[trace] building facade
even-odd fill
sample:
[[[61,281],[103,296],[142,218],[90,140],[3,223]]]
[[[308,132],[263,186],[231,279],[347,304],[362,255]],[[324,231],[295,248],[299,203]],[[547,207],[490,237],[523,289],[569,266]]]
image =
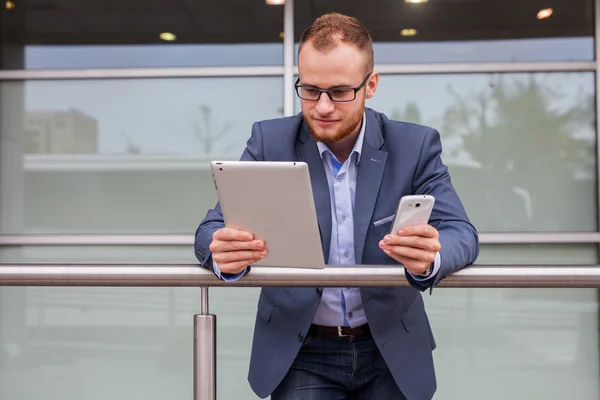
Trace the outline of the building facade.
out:
[[[264,0],[178,1],[13,0],[5,3],[0,26],[0,263],[196,263],[192,247],[194,229],[217,200],[208,165],[212,159],[238,159],[256,120],[292,115],[301,110],[292,86],[297,76],[297,44],[301,31],[323,12],[336,11],[358,17],[371,32],[375,45],[376,70],[381,74],[377,94],[366,104],[392,118],[428,125],[440,130],[447,165],[466,210],[481,234],[479,265],[598,265],[600,239],[598,169],[598,0],[465,1],[439,0],[351,0],[285,1],[276,6]],[[102,288],[0,287],[0,399],[155,399],[192,397],[192,314],[199,311],[200,291],[192,288]],[[424,296],[437,342],[438,399],[597,399],[600,395],[598,291],[590,289],[440,289]],[[243,288],[211,288],[211,311],[218,315],[218,399],[254,399],[246,380],[258,290]]]

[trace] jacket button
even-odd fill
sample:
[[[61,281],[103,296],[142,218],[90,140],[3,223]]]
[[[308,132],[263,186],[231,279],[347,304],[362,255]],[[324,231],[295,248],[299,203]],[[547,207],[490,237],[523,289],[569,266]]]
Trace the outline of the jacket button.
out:
[[[316,292],[318,297],[321,297],[323,292],[323,289],[321,288],[316,288]]]
[[[304,335],[301,333],[299,333],[298,336],[299,341],[302,342],[304,341]]]

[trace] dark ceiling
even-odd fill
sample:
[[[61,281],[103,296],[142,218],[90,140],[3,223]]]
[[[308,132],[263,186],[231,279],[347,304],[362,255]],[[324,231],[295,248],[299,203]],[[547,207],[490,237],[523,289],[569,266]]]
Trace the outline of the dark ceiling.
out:
[[[269,6],[262,0],[13,0],[15,8],[3,11],[2,30],[4,42],[27,44],[140,44],[163,43],[158,37],[159,32],[168,31],[178,35],[177,43],[238,43],[281,42],[280,34],[283,29],[283,6]],[[593,0],[431,0],[421,5],[407,4],[402,0],[295,0],[295,33],[297,39],[302,31],[313,19],[326,12],[335,11],[358,17],[369,29],[375,41],[415,41],[593,36]],[[538,10],[549,7],[554,9],[553,16],[544,20],[536,20]],[[416,28],[419,34],[411,38],[404,38],[399,33],[402,28]]]

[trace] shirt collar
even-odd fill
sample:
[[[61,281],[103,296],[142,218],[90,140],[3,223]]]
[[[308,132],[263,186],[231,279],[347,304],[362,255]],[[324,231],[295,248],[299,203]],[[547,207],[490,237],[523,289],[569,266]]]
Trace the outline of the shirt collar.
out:
[[[358,165],[361,156],[361,152],[363,145],[364,138],[366,126],[366,115],[367,114],[363,113],[363,117],[359,133],[349,157],[350,160],[356,152],[356,164]],[[327,151],[333,156],[332,152],[325,143],[321,142],[317,142],[317,145],[322,158]]]

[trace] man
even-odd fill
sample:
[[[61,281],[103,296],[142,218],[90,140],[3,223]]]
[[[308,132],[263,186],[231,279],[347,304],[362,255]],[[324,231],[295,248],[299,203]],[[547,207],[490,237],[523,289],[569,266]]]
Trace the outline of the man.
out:
[[[297,116],[255,123],[241,160],[304,161],[309,165],[326,261],[330,264],[403,264],[411,288],[263,288],[260,294],[250,363],[249,382],[258,396],[275,400],[311,399],[397,399],[420,400],[431,399],[436,389],[432,352],[435,344],[420,292],[432,287],[446,276],[475,261],[479,250],[477,231],[471,224],[453,187],[446,167],[441,160],[441,144],[438,132],[430,128],[390,120],[380,113],[365,108],[365,100],[375,95],[379,75],[374,70],[372,41],[366,28],[355,19],[337,14],[328,14],[319,18],[303,33],[300,42],[296,91],[302,102],[302,113]],[[196,232],[195,249],[198,260],[223,280],[242,279],[250,270],[248,266],[258,262],[268,253],[268,246],[248,233],[224,225],[219,205],[210,211]],[[388,235],[400,197],[411,194],[431,194],[437,199],[429,224],[409,227]]]

